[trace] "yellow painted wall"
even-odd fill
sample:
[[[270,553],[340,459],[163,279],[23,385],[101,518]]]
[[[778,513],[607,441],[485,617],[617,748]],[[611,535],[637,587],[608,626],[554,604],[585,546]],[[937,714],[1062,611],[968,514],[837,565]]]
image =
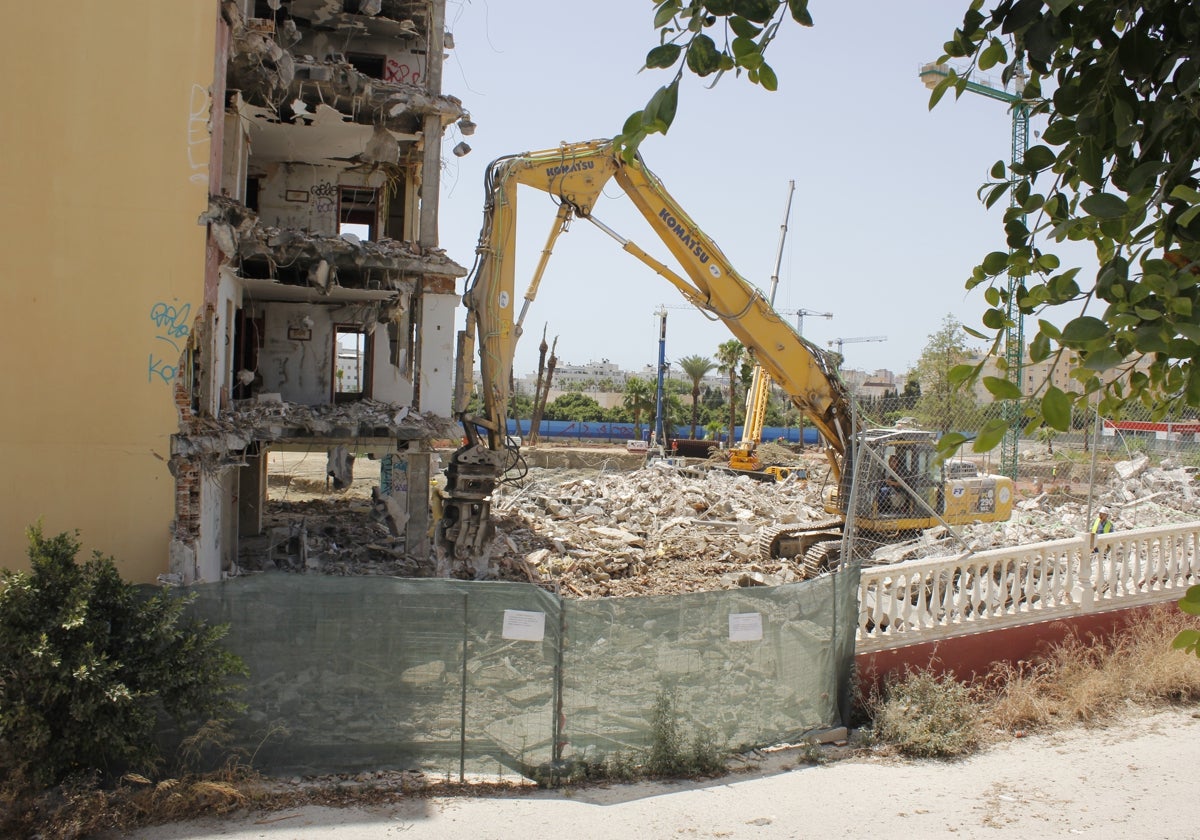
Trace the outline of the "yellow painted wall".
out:
[[[159,303],[189,313],[180,323],[190,330],[203,296],[205,229],[195,221],[206,207],[209,148],[207,91],[213,80],[218,0],[125,0],[119,4],[75,0],[63,4],[21,3],[5,11],[6,46],[0,53],[0,77],[6,79],[0,123],[0,374],[0,567],[26,568],[24,528],[41,518],[48,534],[79,528],[88,556],[93,548],[115,556],[125,577],[143,582],[166,570],[174,499],[174,481],[167,468],[169,437],[179,427],[170,383],[151,372],[152,363],[177,364],[179,354],[165,338],[183,342],[151,317]]]

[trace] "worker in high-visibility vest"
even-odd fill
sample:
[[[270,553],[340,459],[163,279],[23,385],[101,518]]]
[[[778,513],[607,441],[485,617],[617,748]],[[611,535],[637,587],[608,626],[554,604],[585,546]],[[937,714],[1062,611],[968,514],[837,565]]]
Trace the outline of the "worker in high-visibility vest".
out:
[[[1097,535],[1109,533],[1113,531],[1113,524],[1110,518],[1110,513],[1107,507],[1100,507],[1097,512],[1097,515],[1090,528],[1090,532]]]
[[[1100,507],[1090,529],[1090,533],[1094,535],[1100,535],[1112,532],[1114,526],[1111,520],[1109,509],[1105,507]],[[1092,554],[1096,556],[1099,552],[1098,546],[1093,546]],[[1110,550],[1106,546],[1105,553],[1106,559]]]

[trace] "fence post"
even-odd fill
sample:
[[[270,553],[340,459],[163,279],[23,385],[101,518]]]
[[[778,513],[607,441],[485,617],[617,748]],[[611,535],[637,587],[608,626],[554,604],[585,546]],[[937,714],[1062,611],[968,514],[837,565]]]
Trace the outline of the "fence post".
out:
[[[554,718],[552,724],[552,759],[556,764],[562,760],[563,738],[563,731],[565,724],[563,717],[563,687],[564,677],[563,670],[564,650],[566,642],[566,613],[564,601],[560,596],[557,600],[557,605],[559,616],[559,628],[556,663],[554,673]]]
[[[469,613],[468,606],[469,594],[463,593],[463,622],[462,655],[461,690],[460,707],[460,784],[465,783],[466,720],[467,714],[466,704],[467,700],[469,622]]]

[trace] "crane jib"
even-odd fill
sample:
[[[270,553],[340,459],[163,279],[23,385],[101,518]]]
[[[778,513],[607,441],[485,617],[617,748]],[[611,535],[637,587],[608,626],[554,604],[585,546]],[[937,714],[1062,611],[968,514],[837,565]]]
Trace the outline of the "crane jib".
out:
[[[710,258],[702,246],[689,235],[684,227],[666,208],[659,212],[659,217],[665,224],[681,241],[685,245],[691,248],[694,255],[698,257],[702,263],[707,264]]]

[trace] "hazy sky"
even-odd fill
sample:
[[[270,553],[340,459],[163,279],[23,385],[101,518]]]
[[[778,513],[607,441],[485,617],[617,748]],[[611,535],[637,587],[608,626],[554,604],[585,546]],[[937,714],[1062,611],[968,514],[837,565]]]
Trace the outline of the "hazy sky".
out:
[[[887,342],[845,343],[846,367],[906,372],[948,313],[975,327],[985,306],[981,291],[965,292],[968,272],[988,251],[1004,249],[1000,207],[987,212],[975,195],[994,161],[1011,157],[1011,116],[1003,103],[968,93],[928,111],[928,92],[918,77],[920,65],[941,55],[941,46],[961,21],[965,0],[886,2],[811,0],[814,28],[786,24],[767,55],[780,80],[774,94],[728,74],[711,90],[696,78],[685,78],[676,122],[667,136],[652,136],[641,147],[647,165],[745,278],[767,291],[775,262],[789,179],[796,183],[775,308],[833,313],[833,319],[805,316],[803,335],[824,347],[831,339],[886,336]],[[462,159],[447,155],[442,188],[440,242],[452,258],[470,267],[481,222],[484,169],[495,157],[611,135],[671,76],[661,71],[637,72],[656,39],[648,0],[508,0],[447,0],[447,27],[456,42],[444,69],[444,91],[461,98],[479,128],[465,139],[451,127],[445,149],[464,139],[473,151]],[[585,221],[578,220],[559,242],[518,348],[514,369],[519,376],[535,369],[542,326],[558,337],[559,364],[609,360],[634,371],[657,360],[659,305],[668,309],[667,358],[714,354],[729,332],[688,307],[678,292]],[[522,193],[516,293],[522,296],[556,209],[544,193],[526,189]],[[613,183],[593,215],[668,263],[669,253]]]

